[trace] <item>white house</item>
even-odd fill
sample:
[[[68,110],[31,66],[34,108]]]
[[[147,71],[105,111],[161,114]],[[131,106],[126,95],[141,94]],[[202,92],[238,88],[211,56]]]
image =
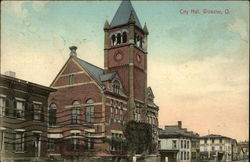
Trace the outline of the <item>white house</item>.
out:
[[[159,150],[162,159],[166,159],[164,158],[168,156],[169,162],[185,162],[196,161],[199,156],[197,154],[196,156],[196,151],[200,152],[199,151],[193,148],[194,146],[199,148],[198,144],[199,144],[199,138],[198,140],[199,135],[189,131],[188,132],[186,128],[182,128],[182,124],[180,120],[177,125],[171,125],[165,126],[165,129],[159,131],[159,138],[160,146]],[[195,142],[198,143],[197,145],[192,144]]]
[[[233,139],[228,137],[214,134],[210,134],[210,135],[200,137],[200,153],[201,159],[206,160],[211,160],[228,161],[232,161],[233,157],[233,151],[235,146],[236,140]]]

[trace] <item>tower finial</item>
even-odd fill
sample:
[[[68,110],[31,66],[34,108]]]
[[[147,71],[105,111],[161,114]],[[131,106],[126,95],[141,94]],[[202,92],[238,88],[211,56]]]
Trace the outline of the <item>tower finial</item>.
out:
[[[77,56],[76,49],[77,51],[77,46],[73,46],[69,47],[70,51],[71,49],[70,56],[76,57]]]
[[[110,28],[110,25],[108,21],[106,19],[104,26],[104,30],[106,30]]]
[[[146,35],[148,35],[149,34],[146,23],[145,24],[143,30]]]
[[[130,14],[129,21],[127,22],[131,23],[135,23],[135,19],[133,11],[132,10]]]

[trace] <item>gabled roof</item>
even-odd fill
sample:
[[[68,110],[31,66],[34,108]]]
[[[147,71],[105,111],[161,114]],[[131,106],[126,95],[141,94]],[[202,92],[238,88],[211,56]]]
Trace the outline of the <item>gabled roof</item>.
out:
[[[94,80],[103,88],[105,88],[106,91],[109,91],[103,82],[107,81],[111,81],[112,80],[116,77],[118,77],[116,72],[106,73],[105,73],[103,69],[94,65],[83,60],[79,58],[75,57],[75,60],[78,61],[81,66],[83,66],[84,69],[87,70]],[[120,95],[126,97],[128,97],[122,92],[121,91]],[[112,92],[111,90],[110,92]]]
[[[111,28],[114,27],[127,24],[129,20],[131,13],[131,11],[135,19],[135,25],[140,28],[142,29],[140,22],[134,9],[130,1],[131,0],[122,0],[122,1],[117,11],[116,12],[115,16],[114,16],[112,21],[111,22],[110,26]]]

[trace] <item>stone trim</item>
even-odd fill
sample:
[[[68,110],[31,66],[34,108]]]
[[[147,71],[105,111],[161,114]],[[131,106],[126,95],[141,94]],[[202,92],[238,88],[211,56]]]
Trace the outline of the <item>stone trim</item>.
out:
[[[123,132],[118,130],[111,130],[111,133],[123,134]]]
[[[52,87],[57,89],[64,88],[65,88],[77,86],[89,84],[95,84],[95,81],[88,81],[90,82],[80,83],[68,85],[60,86]]]
[[[87,74],[83,71],[78,71],[80,72],[75,72],[66,74],[62,74],[60,77],[70,76],[70,75],[83,74]]]
[[[102,102],[99,102],[91,104],[86,104],[72,105],[68,105],[63,108],[80,108],[84,106],[91,106],[102,105]]]

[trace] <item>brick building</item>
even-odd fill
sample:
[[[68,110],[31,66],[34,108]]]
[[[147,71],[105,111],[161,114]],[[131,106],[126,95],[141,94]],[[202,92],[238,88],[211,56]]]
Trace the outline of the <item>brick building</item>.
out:
[[[65,158],[76,158],[90,156],[104,156],[123,155],[123,145],[113,141],[120,141],[124,140],[123,129],[125,123],[130,120],[134,120],[140,122],[146,122],[152,124],[153,130],[153,137],[157,142],[158,116],[159,107],[154,102],[154,95],[152,90],[147,84],[147,43],[148,31],[146,25],[142,28],[135,11],[130,1],[122,1],[114,17],[110,24],[106,21],[104,27],[104,69],[100,68],[77,57],[77,47],[74,46],[70,47],[70,56],[50,86],[58,90],[49,96],[49,104],[50,126],[48,135],[50,142],[49,148],[50,158],[54,159],[62,157]]]
[[[55,91],[54,89],[19,79],[15,78],[14,75],[16,73],[10,72],[12,77],[5,75],[0,74],[0,161],[12,162],[21,161],[45,161],[47,157],[47,104],[49,93]]]

